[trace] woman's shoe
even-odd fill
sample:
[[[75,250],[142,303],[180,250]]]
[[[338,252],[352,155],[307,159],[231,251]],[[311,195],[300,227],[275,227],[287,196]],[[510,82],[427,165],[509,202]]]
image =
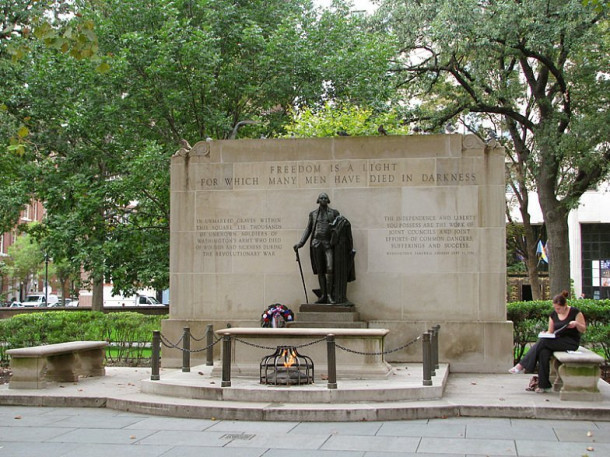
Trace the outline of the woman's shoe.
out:
[[[551,392],[551,388],[543,388],[539,387],[535,389],[536,394],[537,393],[547,393]]]
[[[515,366],[509,370],[509,373],[514,374],[519,374],[524,373],[525,369],[523,368],[519,369],[517,364],[516,366]]]

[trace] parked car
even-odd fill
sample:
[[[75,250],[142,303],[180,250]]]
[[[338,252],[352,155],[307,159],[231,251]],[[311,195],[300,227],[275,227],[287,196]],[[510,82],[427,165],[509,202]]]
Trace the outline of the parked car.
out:
[[[25,302],[22,302],[23,307],[37,307],[56,306],[59,300],[57,295],[53,294],[49,294],[45,298],[45,294],[31,294],[26,296]],[[49,301],[45,301],[46,298]]]
[[[13,308],[19,308],[23,307],[22,303],[18,301],[14,301],[10,303],[9,302],[8,307]]]
[[[135,294],[137,295],[125,297],[121,296],[115,296],[111,299],[104,300],[104,307],[109,307],[142,306],[163,306],[154,296],[142,294]]]
[[[49,303],[48,307],[68,307],[72,306],[70,304],[73,300],[70,298],[62,299],[60,297],[57,303]]]

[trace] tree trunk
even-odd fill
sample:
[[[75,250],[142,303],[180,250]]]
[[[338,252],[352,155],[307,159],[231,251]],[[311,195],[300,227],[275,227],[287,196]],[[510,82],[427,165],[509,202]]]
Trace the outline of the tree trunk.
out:
[[[538,300],[542,299],[542,293],[538,271],[538,262],[535,243],[536,237],[532,237],[531,241],[535,242],[533,246],[530,246],[529,240],[526,235],[526,239],[528,239],[527,253],[527,257],[525,260],[528,277],[530,283],[532,294],[532,300]]]
[[[537,243],[538,239],[531,224],[531,217],[527,210],[529,200],[527,194],[524,198],[524,204],[520,206],[520,210],[522,218],[526,245],[526,254],[525,262],[532,293],[533,300],[539,300],[542,298],[542,294],[538,272]]]
[[[92,297],[92,311],[103,311],[103,281],[100,277],[93,280]]]
[[[564,290],[570,291],[570,254],[569,249],[568,216],[569,210],[567,209],[553,197],[545,197],[541,190],[540,196],[540,203],[546,226],[548,239],[546,248],[549,262],[550,292],[552,297],[559,294]]]
[[[65,306],[66,302],[65,301],[69,294],[67,293],[69,292],[68,281],[67,279],[62,279],[64,280],[60,280],[60,285],[62,293],[62,306]]]
[[[548,223],[548,215],[547,218],[547,232],[548,236],[547,251],[549,258],[549,265],[550,285],[551,295],[553,296],[560,293],[564,290],[570,291],[570,262],[569,241],[567,215],[562,218],[559,218],[551,224]]]
[[[569,208],[562,200],[558,199],[558,181],[560,177],[560,168],[557,160],[558,152],[553,150],[552,146],[548,144],[541,145],[540,153],[543,160],[536,176],[536,181],[540,205],[546,226],[547,236],[547,251],[549,266],[550,292],[551,298],[565,290],[570,291],[570,262],[568,220]]]

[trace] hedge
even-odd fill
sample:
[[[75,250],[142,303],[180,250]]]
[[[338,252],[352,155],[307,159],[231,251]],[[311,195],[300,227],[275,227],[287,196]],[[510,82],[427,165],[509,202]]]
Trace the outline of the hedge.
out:
[[[112,350],[107,352],[109,361],[117,363],[132,363],[141,358],[144,350],[150,344],[153,330],[160,330],[161,320],[168,316],[149,316],[134,312],[121,312],[105,314],[101,312],[89,311],[73,312],[55,311],[26,314],[20,314],[8,319],[0,320],[0,360],[3,364],[8,362],[7,349],[42,345],[81,340],[103,340],[109,342]]]

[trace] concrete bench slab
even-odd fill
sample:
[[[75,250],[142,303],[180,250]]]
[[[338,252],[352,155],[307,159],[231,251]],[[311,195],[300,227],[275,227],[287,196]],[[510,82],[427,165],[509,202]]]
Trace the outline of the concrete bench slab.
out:
[[[600,379],[601,371],[600,365],[606,360],[603,357],[583,347],[579,347],[578,351],[572,352],[556,351],[551,359],[551,376],[550,376],[554,391],[560,393],[560,400],[599,401],[602,397],[598,387],[598,383]]]
[[[105,347],[109,344],[105,341],[76,341],[70,342],[7,350],[7,353],[10,357],[10,363],[12,374],[9,384],[9,389],[42,389],[46,387],[46,381],[67,382],[77,382],[79,376],[105,376],[105,369],[103,364]]]
[[[327,372],[327,344],[324,338],[331,333],[335,336],[337,379],[382,379],[388,376],[392,367],[385,362],[382,352],[384,348],[384,338],[390,331],[386,329],[320,328],[241,328],[235,327],[214,331],[220,337],[227,335],[232,336],[232,373],[237,376],[259,377],[261,359],[274,351],[277,346],[296,346],[299,353],[311,357],[315,365],[315,376],[319,381]],[[339,345],[347,350],[340,349]]]

